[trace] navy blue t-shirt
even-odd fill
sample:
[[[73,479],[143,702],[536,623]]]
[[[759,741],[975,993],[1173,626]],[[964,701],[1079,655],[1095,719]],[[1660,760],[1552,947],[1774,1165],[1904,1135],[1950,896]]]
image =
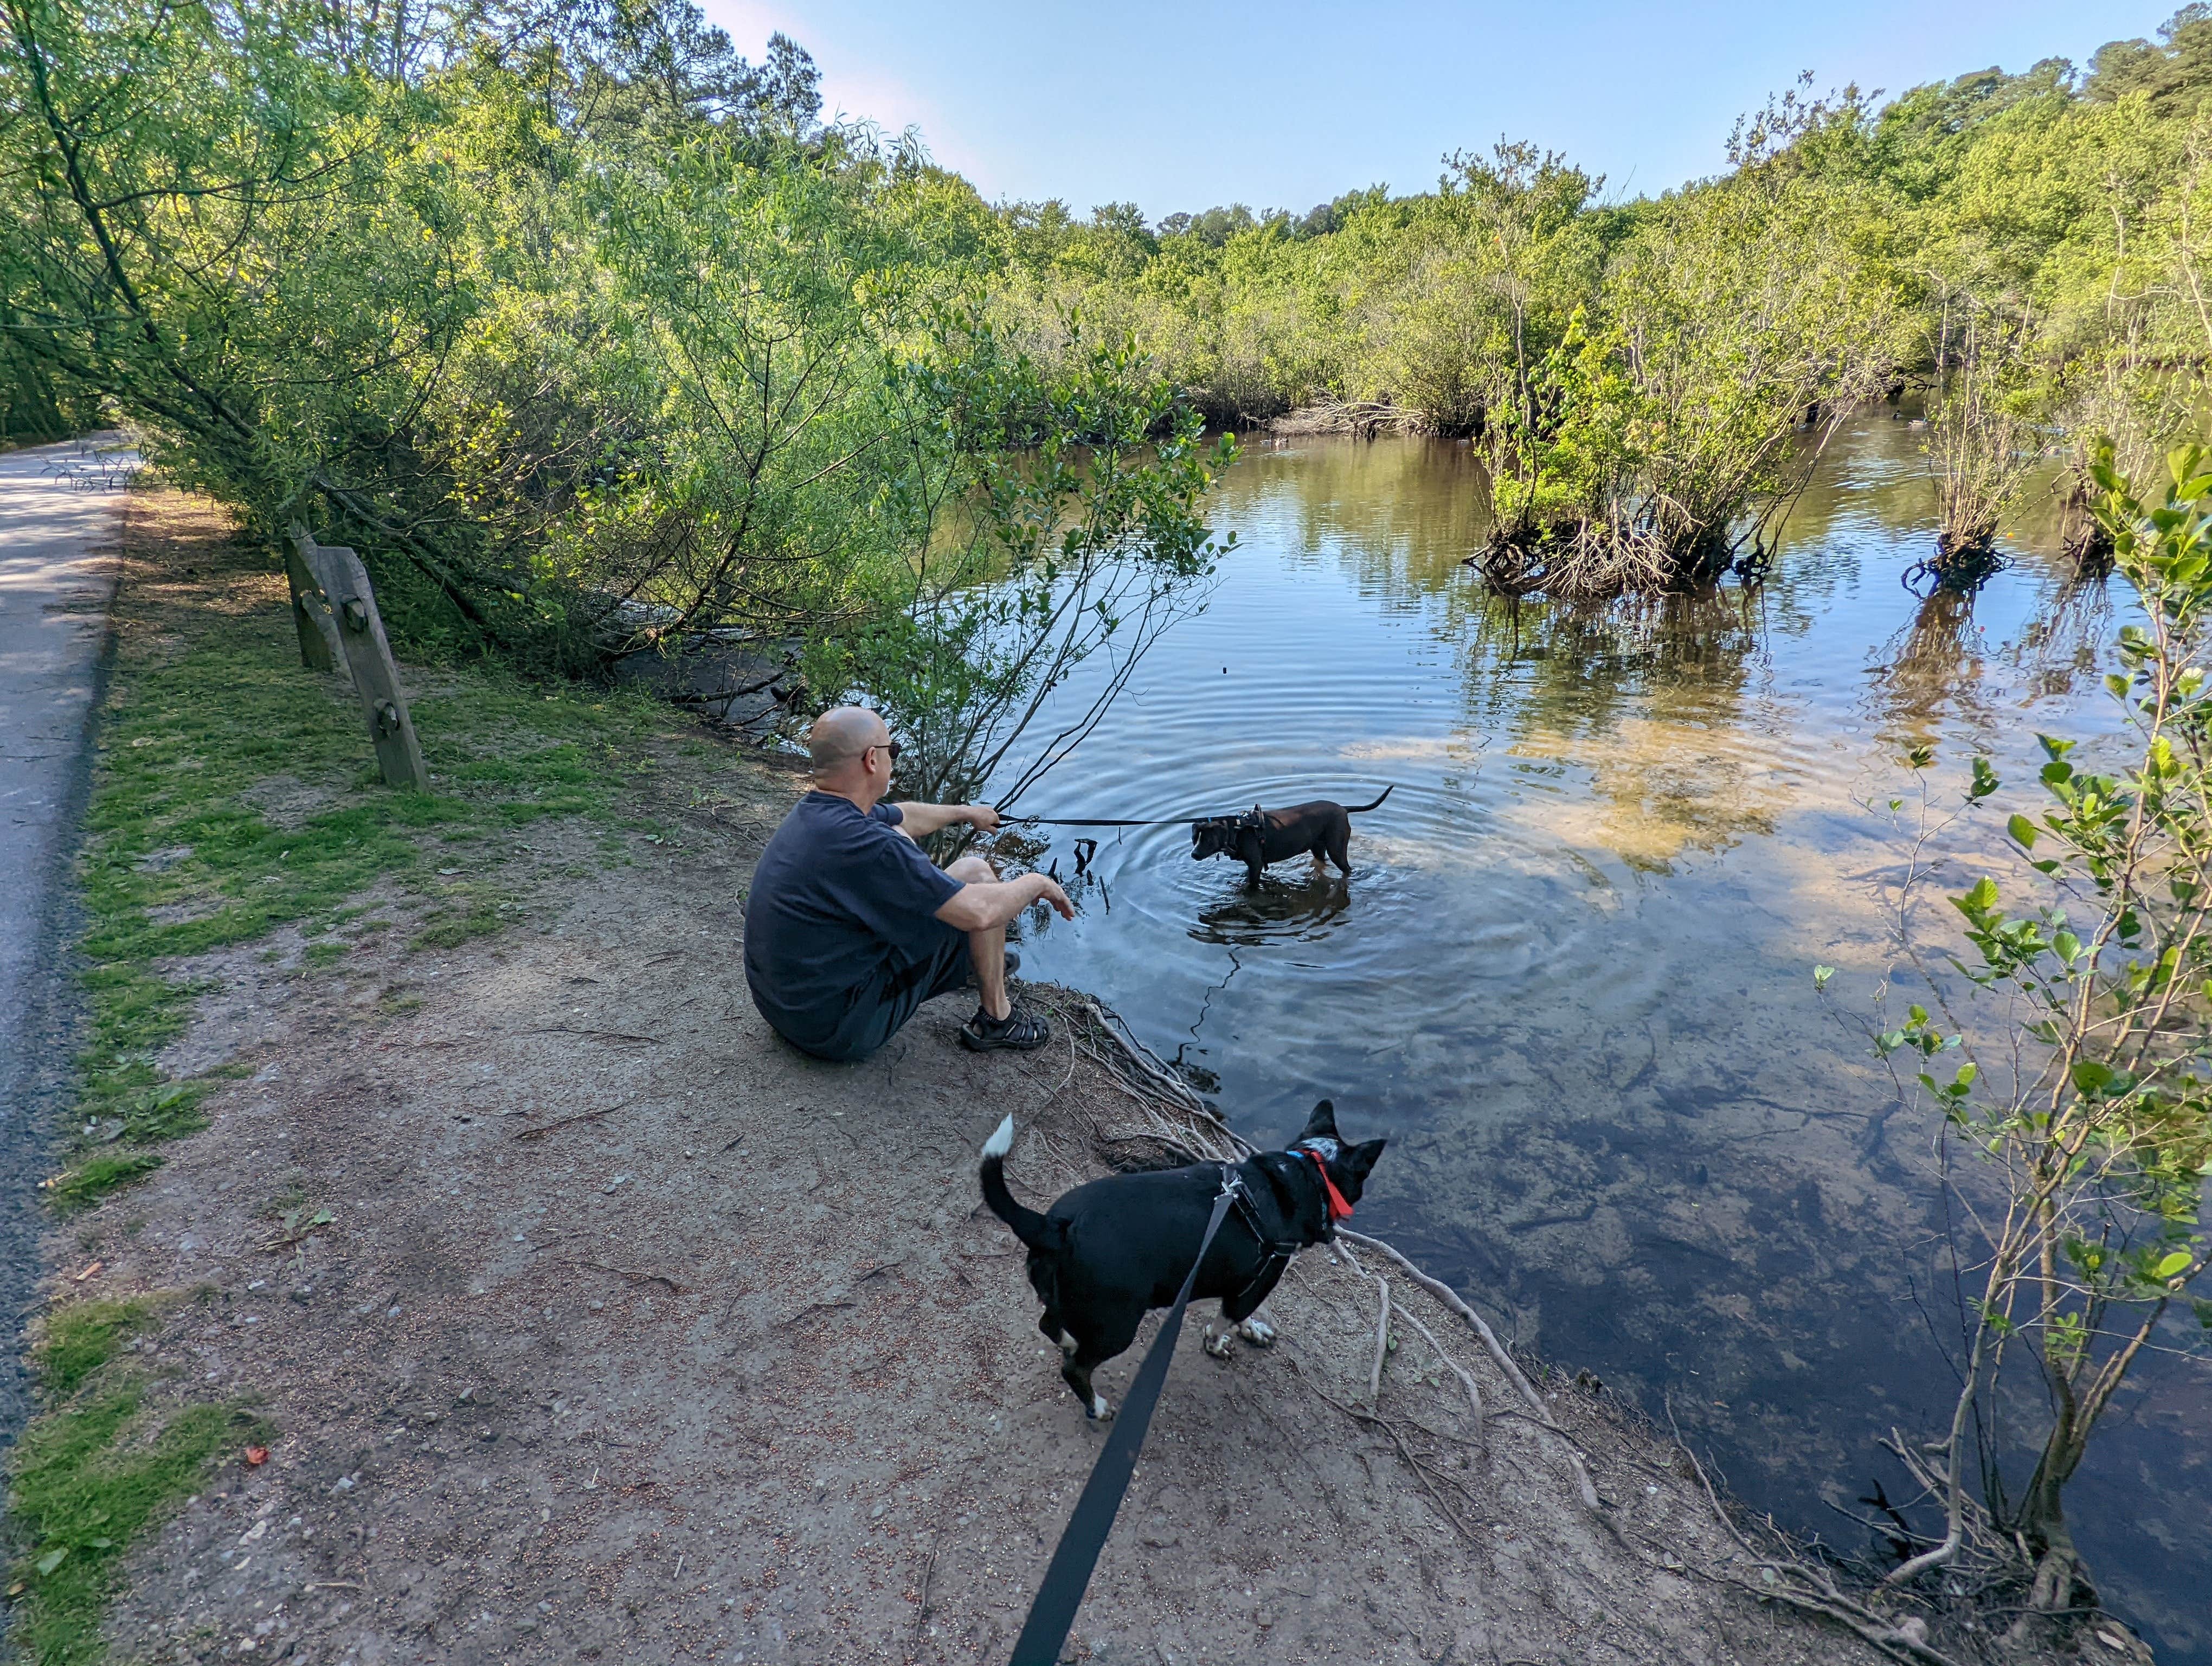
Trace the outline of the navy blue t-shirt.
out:
[[[802,1046],[827,1044],[860,992],[936,955],[957,933],[933,915],[963,885],[935,866],[914,841],[895,830],[902,818],[895,805],[880,801],[866,814],[844,797],[812,790],[801,798],[769,840],[756,866],[746,914],[744,967],[757,1009],[781,1033]]]

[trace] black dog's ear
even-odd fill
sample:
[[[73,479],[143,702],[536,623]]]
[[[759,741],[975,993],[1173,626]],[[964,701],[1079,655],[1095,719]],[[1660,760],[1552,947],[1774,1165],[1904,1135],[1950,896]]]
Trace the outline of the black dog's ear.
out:
[[[1339,1138],[1335,1122],[1333,1101],[1324,1098],[1315,1106],[1301,1134],[1300,1139],[1323,1137],[1332,1139]]]
[[[1346,1149],[1341,1159],[1343,1165],[1357,1181],[1363,1182],[1370,1174],[1388,1143],[1387,1139],[1377,1139],[1352,1146]]]

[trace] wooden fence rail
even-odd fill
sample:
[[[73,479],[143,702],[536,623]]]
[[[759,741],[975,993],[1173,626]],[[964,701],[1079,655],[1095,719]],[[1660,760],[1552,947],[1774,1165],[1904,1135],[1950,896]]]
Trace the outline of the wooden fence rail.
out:
[[[312,669],[343,672],[359,695],[384,780],[390,786],[428,791],[429,780],[366,569],[352,548],[318,544],[303,526],[294,525],[284,540],[285,564],[303,664]]]

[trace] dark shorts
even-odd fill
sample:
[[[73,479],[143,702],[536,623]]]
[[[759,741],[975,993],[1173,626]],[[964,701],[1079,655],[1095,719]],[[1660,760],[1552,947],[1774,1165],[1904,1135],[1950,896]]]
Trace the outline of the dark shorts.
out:
[[[900,972],[882,976],[853,993],[847,1010],[830,1038],[818,1046],[793,1043],[811,1055],[832,1061],[858,1061],[881,1048],[928,1000],[963,988],[970,982],[973,970],[967,936],[947,927],[945,942],[935,955]]]

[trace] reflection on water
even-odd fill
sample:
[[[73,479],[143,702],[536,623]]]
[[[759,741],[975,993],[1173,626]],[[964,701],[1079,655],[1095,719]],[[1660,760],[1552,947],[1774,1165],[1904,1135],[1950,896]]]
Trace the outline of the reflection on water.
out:
[[[1193,861],[1179,825],[1109,835],[1077,921],[1030,924],[1032,970],[1098,991],[1164,1052],[1218,1076],[1222,1105],[1253,1139],[1287,1138],[1316,1096],[1333,1094],[1352,1128],[1394,1137],[1362,1212],[1555,1362],[1588,1366],[1658,1414],[1663,1400],[1752,1503],[1857,1547],[1859,1530],[1834,1512],[1883,1475],[1875,1438],[1937,1425],[1953,1384],[1938,1329],[1944,1296],[1928,1128],[1898,1109],[1887,1077],[1814,994],[1811,965],[1837,965],[1836,992],[1869,989],[1886,966],[1881,889],[1905,849],[1883,807],[1906,786],[1905,750],[1932,747],[1938,791],[1953,795],[1978,751],[2014,787],[1958,826],[1961,851],[1938,882],[1963,884],[2033,787],[2038,729],[2094,738],[2108,721],[2096,683],[2117,619],[2102,588],[2067,586],[2039,553],[2056,544],[2038,521],[2016,539],[2015,565],[1973,599],[1910,594],[1899,575],[1933,546],[1933,503],[1916,434],[1876,414],[1839,437],[1795,515],[1767,587],[1592,609],[1492,598],[1459,563],[1482,537],[1469,450],[1446,443],[1316,441],[1255,449],[1224,483],[1215,521],[1241,536],[1211,609],[1164,640],[1100,731],[1023,806],[1041,814],[1143,817],[1394,793],[1354,823],[1349,880],[1286,862],[1251,892],[1235,863]],[[2106,1593],[2147,1624],[2170,1659],[2212,1657],[2190,1586],[2212,1486],[2203,1431],[2212,1394],[2201,1366],[2163,1362],[2076,1483],[2077,1524]]]
[[[1325,942],[1334,922],[1352,903],[1351,879],[1331,870],[1325,875],[1316,873],[1304,857],[1284,866],[1295,869],[1289,878],[1277,868],[1260,887],[1240,887],[1236,896],[1201,909],[1189,935],[1200,942],[1229,947],[1254,947],[1279,943]]]

